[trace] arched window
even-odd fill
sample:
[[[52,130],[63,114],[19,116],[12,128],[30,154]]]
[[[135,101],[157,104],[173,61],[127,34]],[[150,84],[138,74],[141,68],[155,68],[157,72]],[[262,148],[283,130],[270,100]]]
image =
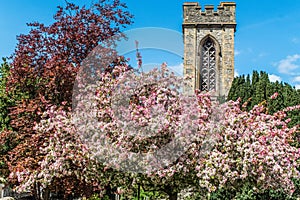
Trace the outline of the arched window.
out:
[[[203,91],[216,91],[216,51],[215,44],[212,39],[208,37],[204,42],[202,46],[201,53],[201,62],[200,81],[200,90]]]

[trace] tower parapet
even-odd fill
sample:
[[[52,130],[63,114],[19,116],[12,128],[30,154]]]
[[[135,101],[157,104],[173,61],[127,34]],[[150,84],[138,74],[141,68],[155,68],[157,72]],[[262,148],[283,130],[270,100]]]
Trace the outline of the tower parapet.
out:
[[[236,10],[236,4],[233,2],[221,2],[219,6],[218,5],[217,10],[214,10],[214,6],[212,5],[206,5],[202,11],[200,4],[196,2],[187,2],[183,4],[183,6],[184,20],[183,25],[194,24],[198,25],[205,24],[205,25],[210,24],[231,25],[235,26],[236,24],[235,14]]]

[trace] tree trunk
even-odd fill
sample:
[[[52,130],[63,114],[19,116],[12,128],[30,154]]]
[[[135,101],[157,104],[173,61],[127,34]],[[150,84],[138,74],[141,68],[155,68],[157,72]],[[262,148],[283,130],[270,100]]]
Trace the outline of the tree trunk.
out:
[[[112,187],[108,186],[106,188],[106,194],[109,198],[109,200],[115,200],[116,198],[115,193],[114,195],[115,188],[110,188]]]
[[[178,196],[178,194],[176,191],[175,193],[171,193],[167,194],[169,195],[169,200],[177,200]]]
[[[43,199],[44,200],[49,200],[50,198],[50,190],[47,188],[41,191],[44,193],[42,193]]]
[[[40,191],[39,183],[35,182],[34,185],[33,195],[34,199],[39,200],[41,200]]]

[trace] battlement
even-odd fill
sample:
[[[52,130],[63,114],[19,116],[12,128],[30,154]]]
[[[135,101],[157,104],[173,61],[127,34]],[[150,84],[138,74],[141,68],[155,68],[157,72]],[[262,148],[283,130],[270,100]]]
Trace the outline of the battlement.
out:
[[[204,6],[204,10],[203,10],[198,2],[185,2],[183,5],[183,16],[184,18],[183,25],[199,25],[204,24],[208,25],[210,24],[231,25],[235,25],[236,23],[236,19],[235,15],[236,9],[236,4],[233,2],[221,2],[219,6],[218,5],[217,10],[215,10],[213,5],[208,5]]]

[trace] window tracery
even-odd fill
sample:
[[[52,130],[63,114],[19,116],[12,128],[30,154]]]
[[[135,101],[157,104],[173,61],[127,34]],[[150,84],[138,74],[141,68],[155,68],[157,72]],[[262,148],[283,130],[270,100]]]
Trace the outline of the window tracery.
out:
[[[202,91],[216,91],[216,51],[215,44],[211,38],[207,38],[202,47],[201,52],[202,50],[201,62],[202,64],[200,74],[201,72],[201,76],[200,89]]]

